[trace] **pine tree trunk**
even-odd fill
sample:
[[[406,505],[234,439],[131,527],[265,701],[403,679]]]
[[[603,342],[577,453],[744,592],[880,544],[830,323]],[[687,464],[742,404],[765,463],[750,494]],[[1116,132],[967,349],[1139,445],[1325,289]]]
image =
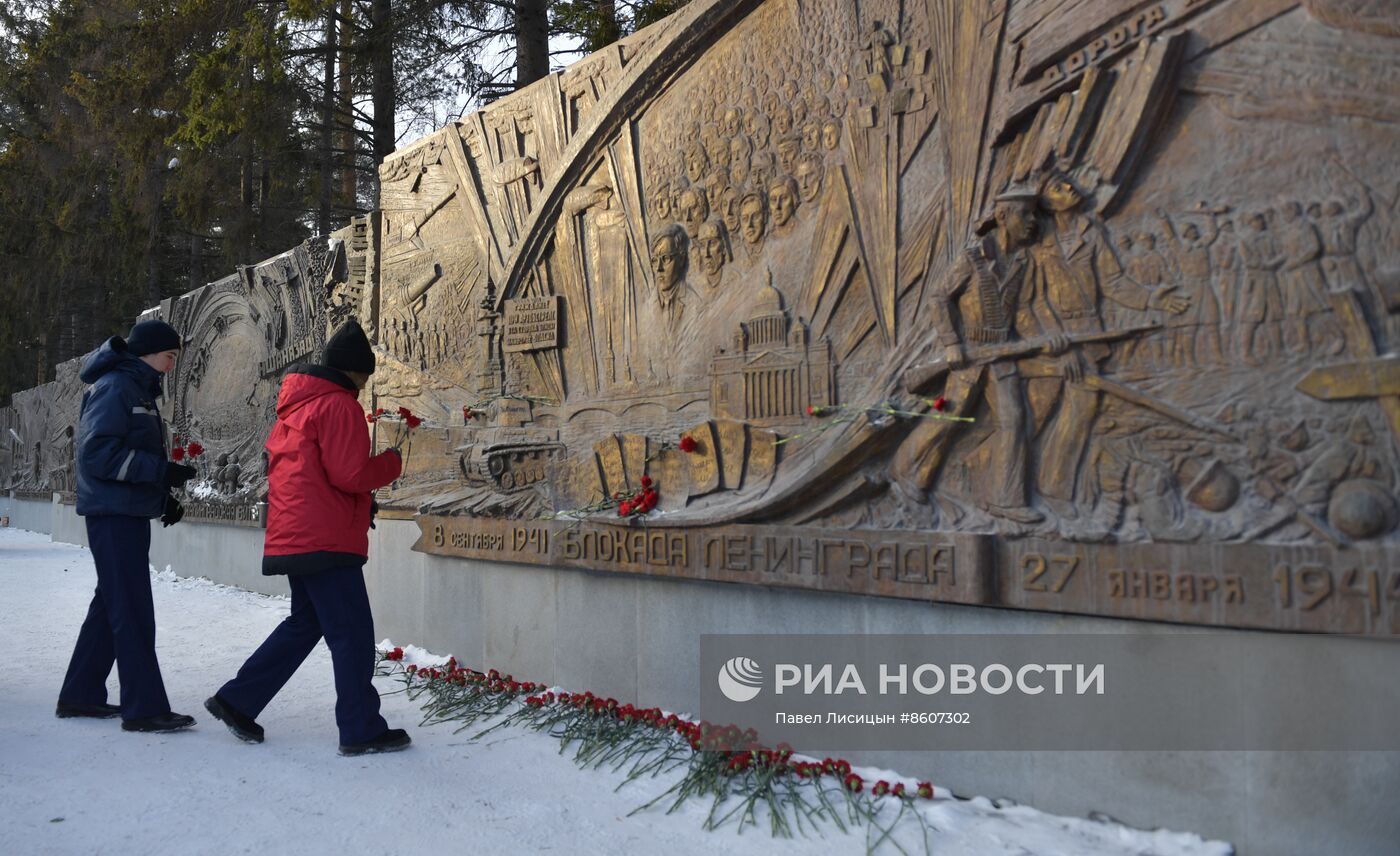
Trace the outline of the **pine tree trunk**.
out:
[[[253,163],[251,140],[246,132],[240,138],[240,198],[235,235],[236,258],[239,264],[249,264],[255,261],[252,252]]]
[[[335,119],[336,81],[337,27],[334,9],[329,9],[326,14],[325,37],[325,56],[321,113],[320,146],[320,181],[317,222],[317,233],[324,236],[332,231],[333,188],[335,156],[332,150],[334,139],[332,130]]]
[[[199,235],[193,232],[190,236],[189,253],[189,275],[188,290],[199,288],[202,284],[202,243]]]
[[[549,75],[548,34],[548,0],[517,0],[516,7],[515,32],[517,53],[516,86],[519,88]]]
[[[396,97],[393,60],[392,11],[389,0],[373,0],[371,8],[372,40],[372,88],[374,161],[377,166],[396,148]],[[378,207],[378,185],[377,176],[374,182],[374,206]]]
[[[149,177],[151,184],[152,208],[149,221],[146,248],[147,274],[146,307],[157,305],[161,298],[161,224],[163,187],[164,181],[161,166],[156,166],[153,173]]]
[[[353,87],[351,73],[351,54],[352,40],[351,23],[353,12],[352,0],[341,0],[340,10],[339,67],[339,121],[341,125],[337,146],[341,159],[341,204],[347,218],[354,215],[357,210],[357,177],[356,173],[353,102]]]

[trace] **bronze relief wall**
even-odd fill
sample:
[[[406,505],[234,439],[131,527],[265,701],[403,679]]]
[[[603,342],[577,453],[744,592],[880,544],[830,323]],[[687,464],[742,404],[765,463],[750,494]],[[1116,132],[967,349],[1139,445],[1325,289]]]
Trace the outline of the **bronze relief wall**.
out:
[[[188,296],[164,311],[195,326],[201,344],[176,384],[175,427],[247,461],[265,432],[276,373],[346,314],[364,319],[382,359],[369,405],[423,415],[405,475],[380,500],[422,526],[421,550],[518,562],[1209,624],[1390,635],[1400,630],[1396,481],[1400,383],[1392,352],[1400,308],[1400,178],[1391,162],[1400,128],[1396,14],[1346,0],[1164,0],[1160,2],[695,0],[679,13],[394,154],[381,167],[381,210],[343,231],[318,267],[302,249]],[[619,504],[650,485],[656,508],[619,516]],[[237,386],[251,422],[205,391]]]

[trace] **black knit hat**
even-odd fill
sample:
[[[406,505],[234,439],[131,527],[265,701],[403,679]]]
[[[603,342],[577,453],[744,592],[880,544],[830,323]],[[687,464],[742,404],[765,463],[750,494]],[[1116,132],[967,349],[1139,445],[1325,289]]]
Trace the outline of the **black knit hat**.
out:
[[[182,349],[184,343],[178,332],[169,324],[160,320],[146,320],[135,324],[128,335],[126,341],[128,352],[137,357],[160,353],[166,351]]]
[[[356,320],[352,319],[341,324],[329,338],[324,349],[321,364],[338,370],[372,374],[375,370],[375,357],[365,332]]]

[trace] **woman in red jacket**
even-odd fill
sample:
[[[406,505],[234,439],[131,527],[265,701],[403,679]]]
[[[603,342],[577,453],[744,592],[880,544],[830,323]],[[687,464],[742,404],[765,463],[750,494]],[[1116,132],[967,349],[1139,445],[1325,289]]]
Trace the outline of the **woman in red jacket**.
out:
[[[373,622],[362,569],[367,559],[372,492],[398,478],[402,464],[396,448],[372,457],[365,415],[357,399],[375,368],[375,358],[363,329],[351,319],[329,338],[320,364],[298,364],[289,369],[281,384],[276,420],[268,440],[268,511],[263,564],[264,575],[288,575],[292,599],[290,614],[244,664],[236,676],[206,702],[206,708],[242,740],[262,743],[264,730],[254,721],[324,635],[332,656],[337,696],[336,712],[341,755],[401,750],[412,741],[403,729],[390,729],[379,712],[380,698],[372,683],[375,656]]]

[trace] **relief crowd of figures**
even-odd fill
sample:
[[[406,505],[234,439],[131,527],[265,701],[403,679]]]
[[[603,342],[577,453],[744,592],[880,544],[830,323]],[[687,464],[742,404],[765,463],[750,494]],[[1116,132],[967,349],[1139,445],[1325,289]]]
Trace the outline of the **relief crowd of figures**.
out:
[[[1356,202],[1287,200],[1272,206],[1201,206],[1178,215],[1159,211],[1155,223],[1116,224],[1115,245],[1127,276],[1152,289],[1175,288],[1191,300],[1192,309],[1167,321],[1168,330],[1136,346],[1126,345],[1119,364],[1125,368],[1180,368],[1242,361],[1253,366],[1283,356],[1339,356],[1347,349],[1346,324],[1362,317],[1356,302],[1368,287],[1355,257],[1358,230],[1374,208],[1363,187]]]

